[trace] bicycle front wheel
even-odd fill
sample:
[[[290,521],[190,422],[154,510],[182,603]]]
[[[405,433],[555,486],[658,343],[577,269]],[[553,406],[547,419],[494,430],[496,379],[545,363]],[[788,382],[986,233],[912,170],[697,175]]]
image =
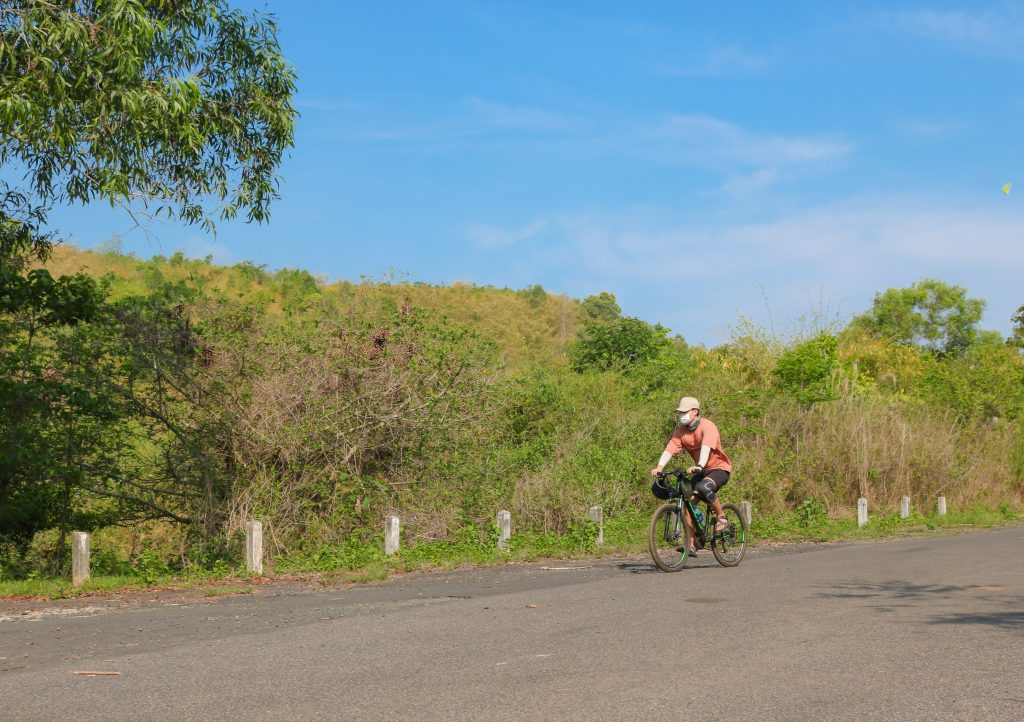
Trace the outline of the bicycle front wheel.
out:
[[[714,518],[709,521],[713,535],[711,545],[713,554],[718,562],[724,566],[737,566],[744,556],[748,530],[746,521],[739,509],[734,503],[722,504],[723,515],[728,522],[727,528],[722,531],[714,531]]]
[[[681,517],[676,504],[666,503],[657,508],[651,518],[648,531],[649,548],[654,562],[662,571],[669,572],[680,571],[688,555],[688,551],[692,543],[690,530]]]

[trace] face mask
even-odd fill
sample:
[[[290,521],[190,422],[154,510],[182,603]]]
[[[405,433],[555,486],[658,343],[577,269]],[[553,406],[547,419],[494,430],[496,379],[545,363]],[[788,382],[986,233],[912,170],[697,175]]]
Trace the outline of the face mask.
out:
[[[692,413],[688,412],[678,416],[679,423],[683,425],[687,425],[691,423],[692,419]]]

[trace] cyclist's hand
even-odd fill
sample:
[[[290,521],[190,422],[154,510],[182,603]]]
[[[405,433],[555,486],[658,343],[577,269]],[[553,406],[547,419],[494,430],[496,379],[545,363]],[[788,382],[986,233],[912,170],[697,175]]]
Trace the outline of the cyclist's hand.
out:
[[[650,475],[653,477],[657,477],[661,472],[661,470],[657,468],[653,468],[655,469],[652,469]]]
[[[687,475],[692,475],[696,473],[700,470],[700,466],[690,466],[686,471]]]

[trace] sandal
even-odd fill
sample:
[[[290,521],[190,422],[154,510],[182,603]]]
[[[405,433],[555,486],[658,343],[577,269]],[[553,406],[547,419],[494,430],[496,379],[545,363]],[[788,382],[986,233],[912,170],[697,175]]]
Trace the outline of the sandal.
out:
[[[716,533],[726,531],[729,527],[729,522],[725,516],[718,518],[716,523],[715,530]]]

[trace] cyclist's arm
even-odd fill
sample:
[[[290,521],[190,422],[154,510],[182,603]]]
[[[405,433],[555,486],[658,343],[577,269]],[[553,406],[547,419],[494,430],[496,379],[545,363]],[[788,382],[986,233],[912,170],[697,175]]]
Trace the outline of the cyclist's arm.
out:
[[[672,457],[682,449],[682,445],[678,435],[678,429],[669,440],[659,460],[657,467],[651,471],[653,475],[661,472]]]
[[[664,468],[674,455],[667,450],[662,453],[657,465],[656,470],[659,472],[663,471]]]
[[[699,456],[697,460],[697,464],[688,468],[687,473],[693,474],[703,470],[706,466],[710,457],[711,447],[706,445],[702,445]]]

